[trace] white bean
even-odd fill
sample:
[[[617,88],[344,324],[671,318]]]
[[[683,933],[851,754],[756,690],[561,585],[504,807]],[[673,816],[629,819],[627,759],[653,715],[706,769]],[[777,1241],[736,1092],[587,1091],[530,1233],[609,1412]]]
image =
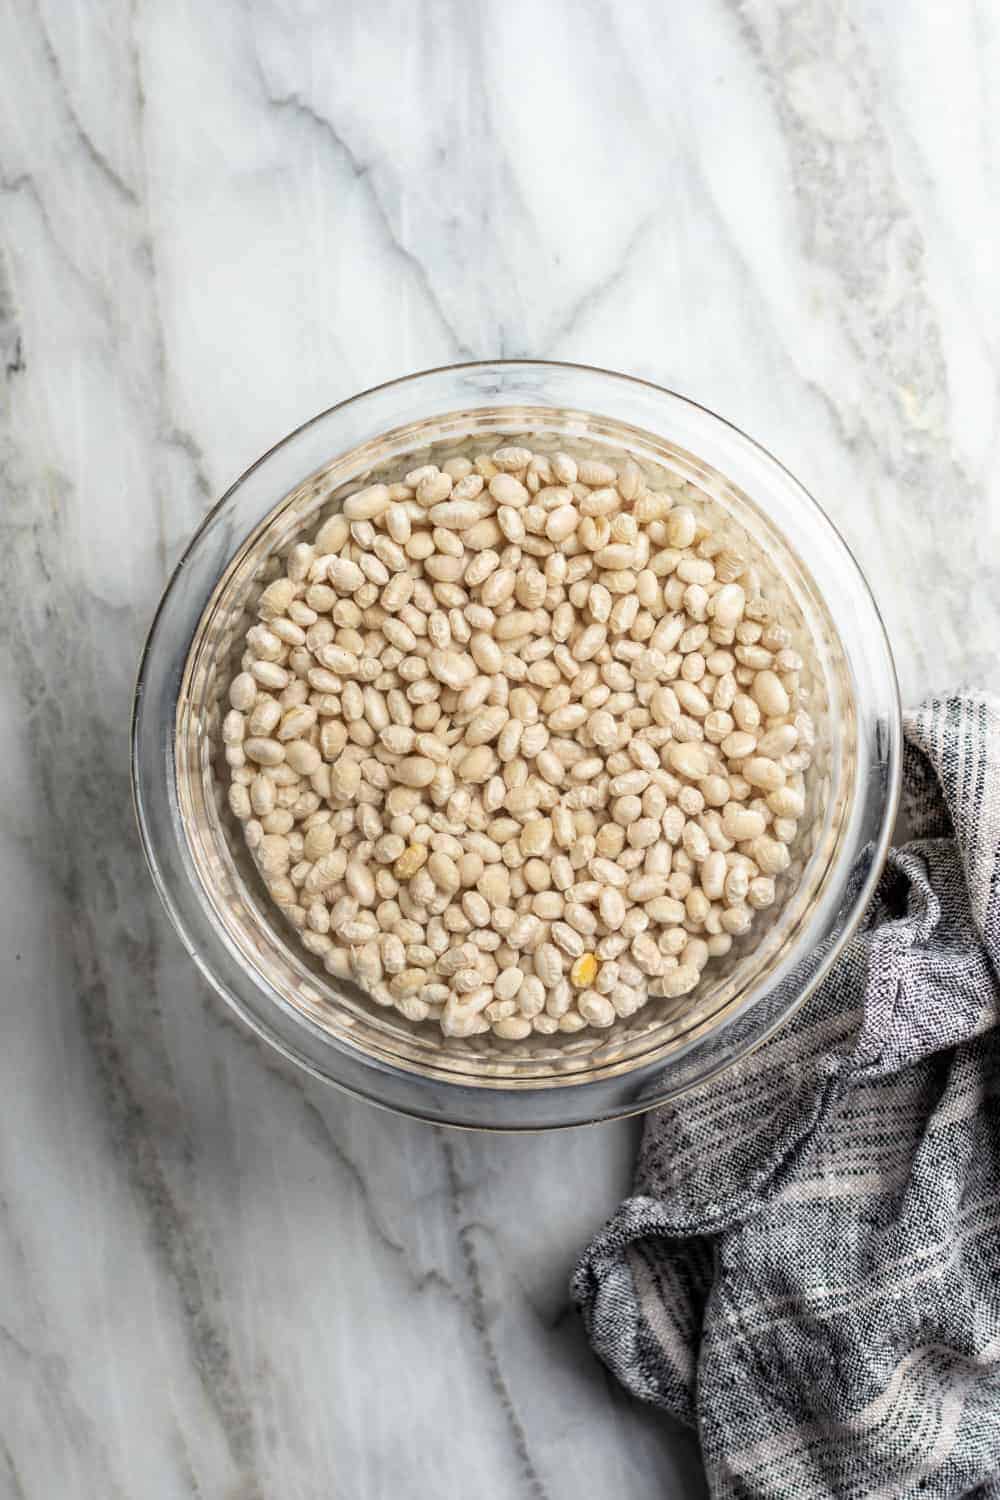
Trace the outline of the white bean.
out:
[[[276,902],[331,975],[355,975],[376,1002],[460,1040],[489,1030],[506,1041],[610,1027],[645,1004],[648,984],[667,997],[681,997],[774,900],[807,804],[807,778],[818,734],[808,713],[809,666],[763,582],[772,575],[721,538],[694,485],[667,483],[626,456],[550,454],[509,442],[490,455],[472,449],[359,488],[315,532],[270,561],[219,721],[231,810]]]

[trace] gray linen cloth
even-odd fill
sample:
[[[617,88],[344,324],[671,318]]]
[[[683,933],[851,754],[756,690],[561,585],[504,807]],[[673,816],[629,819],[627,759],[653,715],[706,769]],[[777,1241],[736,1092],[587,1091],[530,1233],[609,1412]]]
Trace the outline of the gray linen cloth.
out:
[[[654,1115],[647,1122],[633,1192],[587,1249],[572,1282],[594,1349],[626,1387],[698,1430],[711,1493],[716,1497],[976,1497],[1000,1500],[1000,878],[1000,700],[970,695],[929,701],[906,719],[903,814],[913,840],[894,850],[863,923],[822,985],[785,1029],[743,1064]]]

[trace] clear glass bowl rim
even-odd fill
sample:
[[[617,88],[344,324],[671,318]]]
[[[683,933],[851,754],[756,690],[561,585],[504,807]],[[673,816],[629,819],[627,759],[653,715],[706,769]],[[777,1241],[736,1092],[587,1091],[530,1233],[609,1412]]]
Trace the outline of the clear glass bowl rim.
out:
[[[665,387],[624,373],[561,361],[500,359],[434,367],[375,385],[321,411],[288,433],[249,466],[206,514],[182,554],[160,598],[140,658],[131,723],[131,758],[133,802],[145,857],[162,902],[191,957],[211,985],[261,1039],[314,1076],[375,1103],[435,1123],[494,1130],[532,1130],[590,1123],[642,1113],[725,1071],[764,1043],[795,1013],[822,980],[859,923],[883,867],[898,806],[902,756],[902,728],[898,684],[883,621],[863,571],[832,520],[791,471],[763,445],[708,407]],[[201,924],[182,897],[176,858],[166,858],[154,822],[164,831],[164,812],[171,816],[184,876],[195,882],[180,826],[175,785],[171,782],[173,758],[168,726],[146,714],[145,690],[161,641],[174,593],[206,534],[253,474],[298,438],[344,411],[384,394],[439,378],[535,371],[606,380],[621,388],[630,386],[695,413],[720,427],[785,477],[841,552],[870,609],[888,703],[885,789],[877,838],[872,841],[868,870],[809,977],[775,1019],[717,1064],[707,1066],[679,1088],[668,1073],[657,1088],[654,1064],[625,1071],[617,1080],[549,1082],[533,1088],[487,1090],[456,1083],[431,1082],[366,1056],[359,1062],[331,1040],[320,1059],[274,1028],[256,1010],[246,988],[221,972],[227,947],[201,900]],[[755,1004],[752,994],[723,1024],[730,1024]],[[195,618],[179,659],[185,659],[199,620]],[[497,397],[497,406],[525,404],[505,395]],[[244,966],[243,979],[259,995],[251,974]],[[153,802],[166,799],[155,820]],[[548,1106],[536,1109],[531,1101],[545,1098]],[[163,785],[157,783],[157,765],[164,771]],[[250,531],[237,537],[237,553]],[[493,1101],[484,1114],[482,1096]]]

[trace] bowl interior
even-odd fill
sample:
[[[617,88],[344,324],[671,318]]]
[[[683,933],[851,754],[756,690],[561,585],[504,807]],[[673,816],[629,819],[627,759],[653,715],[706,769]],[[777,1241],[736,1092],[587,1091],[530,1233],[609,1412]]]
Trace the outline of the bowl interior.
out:
[[[844,884],[843,854],[857,810],[859,752],[856,677],[841,635],[806,562],[775,522],[765,485],[750,494],[690,451],[646,429],[593,413],[546,406],[497,404],[453,410],[394,428],[338,454],[276,499],[273,508],[235,548],[199,619],[188,650],[176,705],[174,764],[178,812],[202,898],[230,950],[287,1018],[333,1047],[355,1049],[371,1062],[478,1089],[535,1089],[608,1077],[646,1064],[675,1062],[707,1034],[738,1018],[767,984],[773,989],[793,975],[804,928],[817,904]],[[542,451],[618,457],[627,449],[658,488],[665,484],[701,512],[731,544],[751,557],[765,592],[805,660],[800,693],[816,724],[816,748],[806,779],[807,810],[774,906],[757,914],[752,929],[725,958],[711,961],[697,990],[679,1000],[651,999],[641,1011],[606,1030],[504,1043],[489,1033],[464,1040],[443,1037],[435,1023],[414,1024],[374,1003],[354,982],[332,978],[303,948],[265,891],[226,802],[226,767],[219,754],[218,733],[230,683],[257,598],[291,544],[313,531],[358,485],[461,453],[480,452],[512,439]]]

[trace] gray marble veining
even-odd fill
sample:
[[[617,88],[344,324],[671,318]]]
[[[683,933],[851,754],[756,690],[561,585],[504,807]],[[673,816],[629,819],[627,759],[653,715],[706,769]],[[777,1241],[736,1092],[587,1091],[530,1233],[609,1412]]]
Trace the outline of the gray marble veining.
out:
[[[906,698],[962,680],[1000,687],[1000,492],[997,464],[1000,275],[999,26],[989,4],[728,0],[686,6],[477,0],[159,5],[150,0],[16,0],[0,10],[0,425],[3,610],[0,686],[5,772],[0,814],[4,1035],[0,1111],[0,1497],[251,1498],[700,1495],[695,1445],[620,1394],[589,1354],[566,1296],[567,1274],[579,1247],[627,1186],[635,1133],[630,1125],[529,1140],[450,1135],[383,1114],[295,1075],[235,1024],[199,982],[160,910],[136,846],[127,781],[128,708],[139,645],[169,567],[213,497],[258,454],[304,417],[380,379],[465,357],[531,355],[605,364],[673,386],[726,414],[777,453],[829,509],[861,559],[886,617]]]

